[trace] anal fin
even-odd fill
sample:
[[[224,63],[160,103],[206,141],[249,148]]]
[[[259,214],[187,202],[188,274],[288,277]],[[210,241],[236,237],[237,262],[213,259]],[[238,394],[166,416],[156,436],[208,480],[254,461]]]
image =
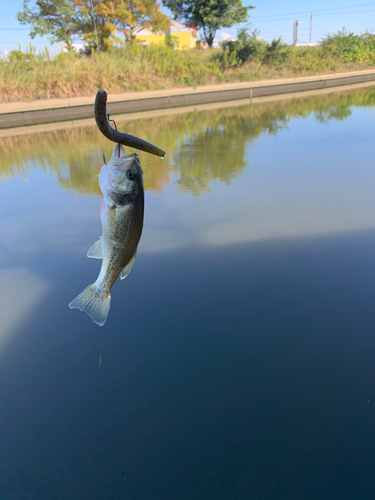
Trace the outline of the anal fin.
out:
[[[98,259],[102,259],[103,258],[102,241],[102,237],[100,237],[98,241],[94,243],[95,244],[91,246],[87,253],[87,257],[92,258]]]
[[[133,256],[130,260],[128,264],[125,266],[120,274],[120,279],[122,280],[126,278],[130,272],[134,264],[136,256],[137,251],[136,250]]]

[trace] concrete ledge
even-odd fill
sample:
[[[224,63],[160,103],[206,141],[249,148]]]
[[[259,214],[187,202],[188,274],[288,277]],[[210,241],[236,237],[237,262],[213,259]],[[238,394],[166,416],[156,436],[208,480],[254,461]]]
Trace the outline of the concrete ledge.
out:
[[[113,115],[130,113],[204,104],[247,99],[284,94],[331,88],[375,81],[375,71],[351,73],[338,76],[327,75],[323,77],[313,77],[270,82],[258,82],[250,84],[228,84],[217,86],[209,86],[210,90],[203,91],[204,87],[196,90],[180,89],[169,91],[170,95],[166,95],[168,91],[157,91],[146,93],[148,97],[138,97],[139,94],[132,93],[132,97],[108,103],[108,111]],[[23,111],[9,112],[1,112],[5,106],[0,106],[0,128],[2,129],[82,119],[93,117],[93,98],[81,98],[81,102],[90,100],[91,104],[86,104],[62,106],[60,102],[58,107],[49,107],[45,109],[27,109]],[[8,109],[11,104],[6,104]]]
[[[271,102],[305,97],[321,95],[329,93],[340,92],[346,90],[363,89],[374,85],[372,81],[342,87],[338,86],[329,88],[291,93],[260,97],[254,97],[250,103],[249,98],[231,101],[227,101],[187,106],[177,107],[166,109],[161,109],[116,115],[116,122],[123,122],[149,118],[154,117],[172,115],[178,115],[197,111],[214,110],[238,106],[254,105],[267,102]],[[0,130],[0,138],[11,137],[62,130],[77,128],[88,126],[95,126],[95,121],[93,116],[89,116],[91,117],[78,120],[70,120],[45,124],[8,128]]]

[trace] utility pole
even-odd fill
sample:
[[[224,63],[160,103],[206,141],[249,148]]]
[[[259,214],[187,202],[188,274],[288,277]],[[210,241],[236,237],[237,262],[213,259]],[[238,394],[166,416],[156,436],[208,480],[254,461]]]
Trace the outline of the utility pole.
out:
[[[311,45],[312,42],[312,24],[313,16],[314,18],[312,11],[310,14],[310,36],[309,41]]]
[[[93,22],[94,28],[96,39],[97,46],[97,50],[98,54],[100,52],[98,40],[97,30],[96,26],[95,13],[93,7],[93,0],[91,0],[91,9]]]
[[[293,28],[293,43],[297,43],[298,39],[298,21],[297,19],[294,23]]]

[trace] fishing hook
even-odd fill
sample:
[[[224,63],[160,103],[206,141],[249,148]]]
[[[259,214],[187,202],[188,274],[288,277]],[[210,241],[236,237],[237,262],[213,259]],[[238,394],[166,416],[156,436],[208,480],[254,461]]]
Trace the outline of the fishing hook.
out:
[[[113,122],[114,124],[115,129],[117,132],[117,126],[115,120],[111,119],[110,120],[110,115],[111,114],[107,113],[107,117],[109,122]]]
[[[94,116],[98,127],[105,137],[114,142],[158,156],[164,158],[166,152],[148,142],[134,136],[116,130],[110,125],[106,110],[107,96],[107,92],[98,89],[95,100],[94,109]]]

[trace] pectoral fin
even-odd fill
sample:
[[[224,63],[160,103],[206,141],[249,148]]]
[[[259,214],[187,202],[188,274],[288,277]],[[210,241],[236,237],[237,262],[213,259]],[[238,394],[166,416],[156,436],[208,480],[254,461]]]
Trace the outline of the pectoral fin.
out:
[[[126,278],[130,272],[132,268],[135,261],[136,255],[136,250],[133,256],[129,262],[123,269],[120,275],[120,279],[122,280]]]
[[[92,258],[98,259],[102,259],[103,258],[102,243],[102,237],[100,237],[98,241],[89,249],[87,253],[87,257]]]

